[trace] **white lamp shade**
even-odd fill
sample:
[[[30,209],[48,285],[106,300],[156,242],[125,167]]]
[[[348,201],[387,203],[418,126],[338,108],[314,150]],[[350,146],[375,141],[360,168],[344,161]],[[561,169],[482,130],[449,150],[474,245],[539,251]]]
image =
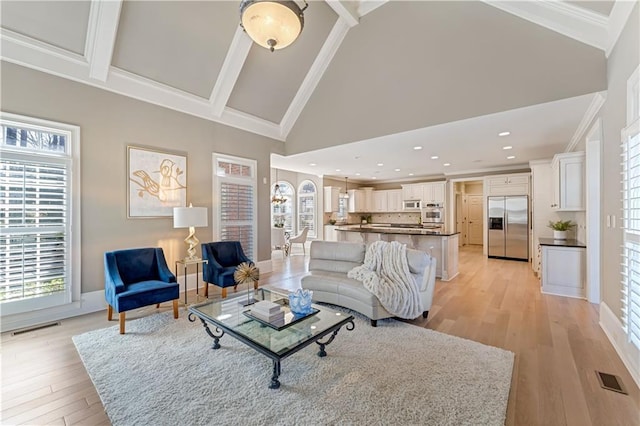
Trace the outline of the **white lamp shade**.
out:
[[[276,50],[281,49],[288,46],[296,40],[303,28],[303,22],[301,18],[298,14],[300,10],[295,2],[289,1],[282,2],[270,1],[258,1],[246,7],[243,12],[241,17],[242,25],[249,36],[258,44],[263,47],[268,48],[272,47]],[[273,46],[269,46],[269,39],[277,43]]]
[[[175,207],[173,210],[174,228],[204,227],[208,227],[208,215],[206,207]]]

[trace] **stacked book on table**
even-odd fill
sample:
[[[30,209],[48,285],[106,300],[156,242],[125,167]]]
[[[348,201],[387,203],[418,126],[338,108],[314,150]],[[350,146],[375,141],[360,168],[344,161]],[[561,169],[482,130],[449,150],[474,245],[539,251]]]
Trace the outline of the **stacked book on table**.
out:
[[[284,326],[284,312],[279,304],[273,302],[267,301],[261,301],[252,305],[250,310],[251,315],[261,320],[269,323],[277,327]]]

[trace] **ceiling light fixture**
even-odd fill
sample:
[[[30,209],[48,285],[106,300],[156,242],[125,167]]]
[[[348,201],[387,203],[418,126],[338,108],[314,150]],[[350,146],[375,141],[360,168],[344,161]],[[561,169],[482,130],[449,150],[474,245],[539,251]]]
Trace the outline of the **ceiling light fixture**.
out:
[[[514,159],[517,157],[513,156],[507,156],[507,159],[511,159],[509,160]]]
[[[400,172],[401,169],[397,168],[393,170],[396,172]]]
[[[347,199],[349,198],[348,189],[348,177],[345,177],[345,194],[341,197]]]
[[[377,166],[381,167],[382,166],[385,164],[381,163],[377,163]]]
[[[502,149],[505,150],[509,150],[513,148],[512,146],[503,146]]]
[[[413,149],[416,150],[421,150],[424,148],[421,146],[414,146]]]
[[[438,159],[440,157],[436,156],[431,156],[431,159],[434,160]]]
[[[501,137],[510,135],[510,132],[508,131],[503,131],[505,132],[501,132],[497,135]]]
[[[304,0],[305,5],[302,9],[293,1],[247,0],[242,0],[240,4],[240,25],[253,41],[259,45],[268,49],[272,52],[286,47],[294,42],[302,31],[304,26],[304,12],[309,4]]]
[[[446,167],[450,166],[452,164],[448,163],[444,163],[443,166]]]
[[[314,167],[318,164],[315,163],[309,163],[309,166]]]

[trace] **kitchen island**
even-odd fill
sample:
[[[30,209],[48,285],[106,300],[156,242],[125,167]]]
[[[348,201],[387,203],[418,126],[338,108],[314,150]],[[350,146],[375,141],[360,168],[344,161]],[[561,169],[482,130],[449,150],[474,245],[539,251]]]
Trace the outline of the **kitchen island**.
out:
[[[363,242],[368,245],[375,241],[397,241],[407,245],[407,247],[423,251],[430,254],[437,260],[436,267],[436,276],[443,281],[449,281],[458,274],[458,233],[438,232],[419,226],[415,226],[384,224],[368,224],[366,225],[346,225],[337,227],[338,241]]]

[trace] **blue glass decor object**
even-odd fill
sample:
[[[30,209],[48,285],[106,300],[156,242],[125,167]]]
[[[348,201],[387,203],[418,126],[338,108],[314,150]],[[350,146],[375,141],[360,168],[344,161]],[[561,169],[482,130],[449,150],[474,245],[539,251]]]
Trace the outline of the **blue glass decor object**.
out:
[[[305,289],[298,289],[297,291],[288,295],[289,300],[289,304],[291,312],[295,315],[307,315],[311,313],[312,309],[311,307],[313,291]]]

